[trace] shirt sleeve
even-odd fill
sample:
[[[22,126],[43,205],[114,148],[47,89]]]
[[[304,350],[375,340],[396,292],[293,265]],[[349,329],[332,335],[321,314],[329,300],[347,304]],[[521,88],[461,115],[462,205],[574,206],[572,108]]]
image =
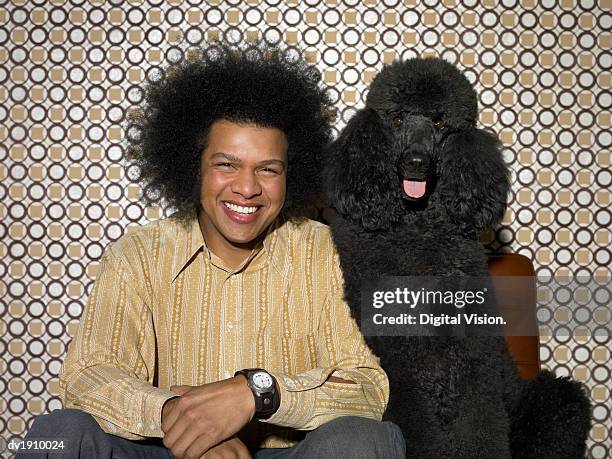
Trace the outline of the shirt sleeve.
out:
[[[155,366],[155,335],[149,301],[142,277],[134,275],[128,263],[114,255],[110,246],[101,260],[99,271],[81,319],[76,335],[70,344],[59,376],[60,394],[64,408],[76,408],[91,414],[104,431],[129,439],[143,439],[147,437],[163,437],[161,426],[161,413],[164,402],[178,395],[153,386]]]
[[[343,280],[337,255],[334,251],[331,273],[331,282],[329,294],[327,295],[317,333],[318,353],[321,357],[317,368],[295,375],[290,375],[277,372],[270,372],[277,380],[279,386],[281,403],[276,413],[263,422],[304,430],[311,430],[333,419],[343,416],[357,416],[381,420],[389,399],[389,385],[387,375],[379,364],[379,360],[369,349],[362,336],[355,320],[351,317],[349,308],[343,297]],[[331,375],[354,382],[354,384],[327,381]]]

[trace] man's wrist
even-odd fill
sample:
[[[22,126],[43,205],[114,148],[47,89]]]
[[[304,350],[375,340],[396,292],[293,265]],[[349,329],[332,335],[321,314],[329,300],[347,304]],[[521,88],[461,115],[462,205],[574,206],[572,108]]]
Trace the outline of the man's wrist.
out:
[[[248,382],[246,376],[241,374],[239,374],[231,378],[236,381],[237,387],[240,394],[240,398],[245,401],[244,405],[246,410],[249,414],[249,419],[253,419],[256,409],[254,397],[252,392],[248,385]]]

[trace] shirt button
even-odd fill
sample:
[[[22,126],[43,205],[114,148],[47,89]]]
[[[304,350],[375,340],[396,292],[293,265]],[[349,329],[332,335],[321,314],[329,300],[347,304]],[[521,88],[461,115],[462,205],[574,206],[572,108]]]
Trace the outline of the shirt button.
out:
[[[143,425],[141,422],[138,422],[136,425],[137,429],[142,429]]]
[[[231,331],[233,328],[233,323],[230,321],[228,321],[226,325],[227,330]]]
[[[229,371],[225,371],[224,374],[225,379],[230,379],[228,378],[232,377],[230,372]]]
[[[157,426],[155,422],[152,422],[150,427],[151,427],[152,430],[156,430],[157,428]]]

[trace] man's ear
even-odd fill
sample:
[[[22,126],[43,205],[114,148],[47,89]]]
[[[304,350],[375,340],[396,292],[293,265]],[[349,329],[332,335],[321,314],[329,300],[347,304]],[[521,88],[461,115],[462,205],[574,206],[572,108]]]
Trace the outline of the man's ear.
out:
[[[452,134],[446,139],[438,166],[438,184],[436,192],[436,198],[446,211],[447,215],[465,231],[476,235],[500,221],[506,209],[509,186],[509,173],[501,155],[501,145],[496,135],[476,128]]]
[[[367,230],[375,230],[384,228],[394,221],[393,212],[389,209],[397,199],[397,191],[393,194],[398,186],[390,155],[391,150],[386,128],[378,115],[374,110],[366,108],[358,111],[329,148],[325,156],[325,186],[328,200],[340,215],[363,226]],[[394,217],[399,220],[399,214]]]

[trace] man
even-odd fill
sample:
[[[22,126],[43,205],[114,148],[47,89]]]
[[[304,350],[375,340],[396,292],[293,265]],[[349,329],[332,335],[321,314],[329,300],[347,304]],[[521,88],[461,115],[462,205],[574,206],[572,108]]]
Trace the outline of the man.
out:
[[[149,202],[161,198],[178,210],[173,216],[132,231],[107,248],[77,334],[71,344],[59,380],[65,408],[37,419],[27,437],[63,439],[72,454],[100,457],[168,457],[169,453],[180,458],[254,457],[402,457],[406,449],[398,427],[380,421],[388,400],[388,380],[360,334],[343,300],[341,272],[328,227],[297,216],[308,200],[309,190],[318,188],[318,156],[331,135],[327,119],[331,106],[312,69],[302,62],[284,59],[281,53],[256,47],[244,52],[217,45],[206,50],[202,59],[178,67],[173,73],[149,85],[142,117],[128,131],[129,153],[136,160]]]

